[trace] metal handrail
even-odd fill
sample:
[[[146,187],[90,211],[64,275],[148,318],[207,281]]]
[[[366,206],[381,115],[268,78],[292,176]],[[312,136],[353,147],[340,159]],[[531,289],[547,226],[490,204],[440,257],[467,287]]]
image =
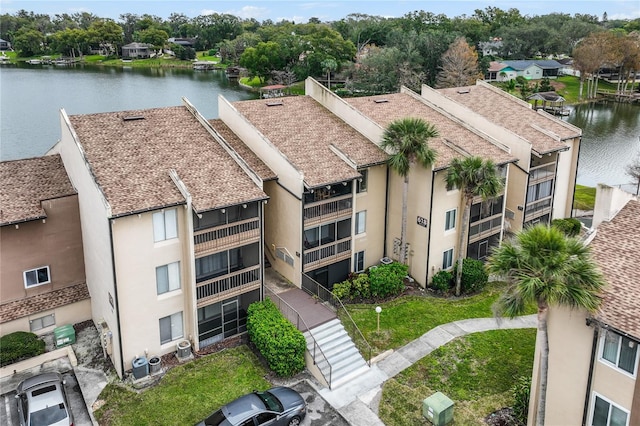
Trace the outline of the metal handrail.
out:
[[[362,355],[369,366],[371,365],[372,348],[361,332],[339,298],[329,290],[307,275],[303,273],[302,288],[304,290],[311,295],[317,297],[321,300],[328,303],[336,309],[336,311],[343,311],[353,328],[351,333],[356,335],[351,338],[358,337],[363,346],[360,348],[356,341],[356,346],[361,352],[364,351],[368,352],[367,356]],[[306,287],[309,282],[315,284],[315,291]]]
[[[319,353],[329,367],[329,374],[328,383],[330,390],[332,386],[332,371],[333,367],[324,353],[317,342],[311,330],[306,323],[301,315],[297,312],[298,311],[285,301],[269,288],[265,286],[265,291],[268,295],[276,298],[278,302],[278,309],[282,311],[281,304],[283,304],[296,315],[296,326],[300,331],[300,321],[308,332],[313,342],[313,352],[312,356],[314,364],[317,364],[316,359],[316,347]],[[285,316],[291,321],[286,314]]]

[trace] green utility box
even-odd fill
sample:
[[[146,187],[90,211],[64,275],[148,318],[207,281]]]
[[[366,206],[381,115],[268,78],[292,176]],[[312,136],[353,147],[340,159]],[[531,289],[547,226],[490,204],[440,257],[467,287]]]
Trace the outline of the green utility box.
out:
[[[442,393],[441,392],[437,392],[423,401],[423,416],[429,420],[434,426],[443,426],[449,423],[453,420],[453,410],[454,402]]]
[[[72,325],[64,325],[54,329],[54,339],[56,348],[63,347],[75,343],[76,340],[75,331]]]

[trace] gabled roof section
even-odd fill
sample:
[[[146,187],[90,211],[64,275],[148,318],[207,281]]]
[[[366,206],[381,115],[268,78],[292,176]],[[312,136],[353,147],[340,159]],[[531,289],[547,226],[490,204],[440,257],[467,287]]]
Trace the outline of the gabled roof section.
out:
[[[408,117],[421,118],[435,126],[439,133],[438,137],[429,141],[429,145],[438,152],[434,167],[436,170],[448,167],[452,159],[468,155],[472,155],[490,159],[497,164],[502,164],[516,160],[507,150],[490,142],[485,138],[470,130],[457,121],[425,104],[420,100],[406,93],[398,93],[378,96],[351,98],[344,99],[345,101],[385,129],[393,121]]]
[[[263,181],[273,180],[277,178],[277,176],[250,148],[220,119],[213,119],[208,121],[213,127],[226,141],[247,163],[258,175]]]
[[[543,69],[551,69],[562,68],[562,64],[554,60],[505,60],[504,63],[516,70],[524,70],[529,67],[533,65],[537,66]]]
[[[438,92],[469,109],[518,135],[532,144],[532,149],[540,155],[566,149],[566,145],[561,141],[580,137],[582,133],[580,129],[561,120],[549,114],[533,110],[530,105],[510,95],[505,92],[486,83],[479,81],[476,85],[459,88],[438,89]]]
[[[640,306],[638,302],[640,298],[640,270],[638,266],[640,247],[640,200],[631,200],[608,222],[602,222],[597,229],[597,233],[590,245],[594,258],[605,276],[607,284],[602,296],[603,300],[599,312],[596,316],[598,320],[618,330],[633,336],[636,340],[640,340]]]
[[[359,167],[383,163],[388,157],[381,149],[309,96],[294,96],[274,99],[233,102],[233,107],[249,121],[264,137],[268,139],[289,162],[304,175],[305,185],[310,188],[351,180],[360,176],[356,169],[337,154],[335,148]]]
[[[96,179],[112,209],[112,215],[116,217],[186,203],[185,199],[170,176],[170,171],[174,169],[192,197],[193,208],[198,212],[268,198],[241,167],[229,155],[185,106],[172,107],[71,116],[69,120],[78,137]]]
[[[2,188],[0,192],[0,226],[46,218],[47,215],[41,204],[44,200],[59,198],[76,194],[59,155],[51,155],[27,159],[0,162],[0,184]]]

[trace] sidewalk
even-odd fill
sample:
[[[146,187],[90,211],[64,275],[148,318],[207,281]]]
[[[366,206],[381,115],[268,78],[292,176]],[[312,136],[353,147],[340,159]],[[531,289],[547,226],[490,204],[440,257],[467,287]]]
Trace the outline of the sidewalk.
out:
[[[441,325],[429,331],[419,338],[394,351],[380,355],[377,360],[373,359],[371,370],[349,383],[334,390],[326,388],[318,389],[319,394],[333,407],[353,426],[367,426],[384,425],[377,415],[379,401],[384,382],[393,377],[439,347],[459,337],[472,333],[500,329],[537,328],[537,315],[530,315],[511,319],[497,319],[493,318],[467,319]]]

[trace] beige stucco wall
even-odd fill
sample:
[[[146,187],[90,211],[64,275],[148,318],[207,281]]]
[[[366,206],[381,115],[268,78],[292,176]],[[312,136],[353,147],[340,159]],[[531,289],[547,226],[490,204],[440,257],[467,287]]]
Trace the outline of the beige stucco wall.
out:
[[[49,200],[44,200],[41,204],[47,215],[46,219],[32,221],[0,227],[0,280],[2,287],[0,294],[0,304],[42,294],[73,285],[85,282],[85,273],[79,208],[77,194]],[[25,288],[23,272],[29,270],[48,265],[50,274],[50,283]]]
[[[190,320],[193,310],[185,295],[191,285],[187,272],[189,263],[184,257],[183,245],[191,234],[185,225],[185,206],[177,206],[178,228],[178,238],[158,242],[154,242],[152,212],[143,213],[119,218],[112,222],[113,241],[118,299],[122,332],[123,357],[125,362],[125,370],[130,369],[132,360],[137,356],[144,356],[146,351],[148,356],[161,355],[175,351],[177,342],[195,334]],[[156,267],[180,261],[180,289],[160,295],[157,294],[156,279]],[[183,337],[171,342],[161,345],[160,338],[159,319],[179,312],[183,312]]]
[[[372,166],[368,170],[368,190],[355,195],[354,215],[352,223],[355,228],[355,214],[359,211],[366,210],[366,232],[362,234],[354,235],[353,244],[353,252],[354,254],[360,251],[365,251],[365,269],[373,265],[377,265],[382,257],[384,257],[384,232],[386,217],[385,211],[386,195],[386,179],[387,169],[386,165]],[[353,270],[355,265],[351,265]]]
[[[508,177],[506,184],[506,193],[505,207],[514,213],[514,218],[512,219],[505,218],[505,223],[508,223],[509,231],[514,233],[522,229],[524,218],[524,207],[526,203],[526,198],[528,179],[528,173],[524,171],[515,164],[509,164]]]
[[[88,320],[92,318],[91,313],[91,300],[87,299],[67,305],[33,314],[25,317],[0,324],[0,335],[4,335],[18,331],[30,331],[30,320],[36,319],[53,314],[55,317],[55,324],[51,326],[35,331],[34,334],[41,335],[53,332],[56,327],[69,324],[74,324]]]
[[[592,389],[592,394],[595,392],[613,402],[628,412],[631,412],[636,382],[636,378],[600,359],[600,355],[602,352],[603,334],[602,332],[598,344],[597,361],[594,366]],[[589,414],[593,409],[591,400]]]
[[[571,217],[574,192],[577,169],[579,142],[579,138],[565,142],[571,148],[566,151],[560,152],[557,158],[557,168],[553,208],[552,215],[552,219]]]
[[[611,220],[626,204],[631,199],[637,198],[634,195],[620,189],[603,184],[597,184],[592,227],[596,229],[601,222]]]
[[[111,358],[118,374],[122,375],[118,331],[118,320],[115,306],[109,301],[115,301],[115,293],[109,219],[111,212],[109,205],[101,191],[93,179],[92,174],[84,156],[84,152],[76,140],[66,113],[62,109],[61,114],[61,141],[55,146],[54,151],[60,153],[70,180],[78,192],[85,265],[86,280],[91,296],[91,309],[94,322],[98,325],[105,321],[113,335],[112,342],[113,348]]]
[[[287,279],[299,287],[301,286],[302,258],[295,253],[302,253],[302,201],[289,192],[275,181],[266,181],[264,185],[264,190],[270,198],[264,209],[265,246],[269,253],[269,258],[274,269]],[[279,247],[285,248],[295,261],[293,267],[276,257],[276,249]]]

